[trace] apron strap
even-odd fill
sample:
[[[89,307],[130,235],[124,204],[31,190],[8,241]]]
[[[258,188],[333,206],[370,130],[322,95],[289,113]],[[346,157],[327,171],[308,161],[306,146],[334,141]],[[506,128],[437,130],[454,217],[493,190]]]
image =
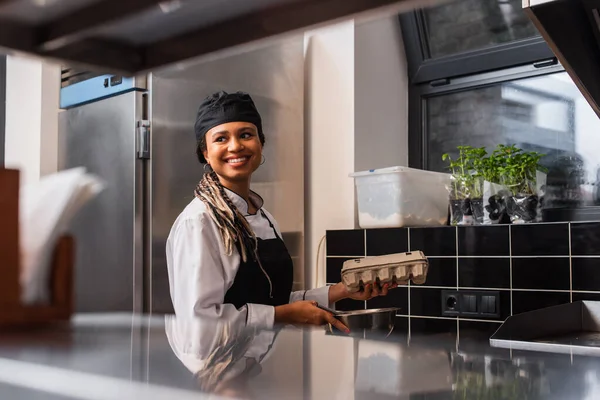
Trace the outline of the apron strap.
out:
[[[275,235],[277,239],[282,240],[283,242],[283,240],[279,235],[273,224],[266,214],[261,207],[260,211],[263,217],[267,220]]]

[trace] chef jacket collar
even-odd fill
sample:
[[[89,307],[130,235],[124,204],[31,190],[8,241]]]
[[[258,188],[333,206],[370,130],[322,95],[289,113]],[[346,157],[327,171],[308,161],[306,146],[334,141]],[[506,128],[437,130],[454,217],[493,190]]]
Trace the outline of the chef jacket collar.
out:
[[[248,211],[249,206],[247,202],[239,195],[233,191],[225,187],[225,192],[231,200],[232,202],[240,211],[244,216],[250,215]],[[249,199],[258,210],[262,208],[264,201],[260,195],[251,190],[250,193]]]

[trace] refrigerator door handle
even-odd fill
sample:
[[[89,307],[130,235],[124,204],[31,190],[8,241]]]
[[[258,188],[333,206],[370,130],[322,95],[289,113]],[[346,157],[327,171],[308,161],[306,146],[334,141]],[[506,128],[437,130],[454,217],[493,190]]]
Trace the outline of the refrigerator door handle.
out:
[[[139,159],[150,159],[150,120],[142,120],[137,122],[137,148],[138,146],[137,153]]]

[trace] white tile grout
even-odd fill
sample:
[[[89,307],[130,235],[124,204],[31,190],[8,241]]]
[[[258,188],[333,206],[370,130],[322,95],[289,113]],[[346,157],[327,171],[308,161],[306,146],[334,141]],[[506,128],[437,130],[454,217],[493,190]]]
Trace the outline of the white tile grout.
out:
[[[456,317],[443,317],[429,316],[411,315],[410,318],[421,319],[428,319],[445,320],[452,321],[456,320]]]
[[[508,236],[509,242],[509,265],[510,287],[510,314],[508,315],[512,316],[513,314],[513,268],[512,247],[512,229],[510,224],[509,227],[508,232],[509,238]]]
[[[435,289],[448,290],[471,291],[486,291],[517,292],[523,292],[568,293],[570,292],[570,290],[564,289],[542,289],[520,288],[505,288],[483,287],[468,287],[440,286],[410,285],[400,286],[401,287],[406,287],[409,291],[412,287],[412,289]],[[584,290],[572,290],[573,293],[579,293],[600,294],[600,290],[596,291]],[[335,285],[336,283],[327,282],[325,285]],[[410,296],[409,299],[410,302]]]
[[[411,311],[411,282],[409,281],[407,286],[408,286],[407,292],[408,300],[407,298],[408,304],[408,317],[409,315],[408,322],[408,339],[410,342],[411,334],[411,317],[410,319]],[[408,251],[412,251],[411,247],[410,236],[410,228],[408,228],[407,231]]]
[[[571,223],[568,223],[568,232],[569,254],[569,271],[570,269],[569,279],[570,287],[569,285],[570,297],[570,302],[573,302],[573,288],[572,284],[573,278],[572,259],[571,255],[572,255],[571,231]]]
[[[460,341],[460,337],[459,320],[457,316],[456,321],[456,350],[458,353],[458,348]]]
[[[366,229],[362,232],[364,232],[364,257],[367,257],[368,252],[367,247],[367,231]],[[368,308],[366,299],[364,302],[364,309],[366,310]],[[363,333],[366,335],[366,332]]]
[[[458,232],[458,227],[455,227],[455,246],[456,272],[456,287],[458,291],[459,283],[459,259],[458,255],[459,251]]]
[[[333,256],[327,255],[326,258],[337,259],[341,258],[348,259],[359,258],[363,258],[366,257],[361,255],[347,256]]]
[[[529,289],[521,288],[517,288],[510,291],[513,292],[542,292],[561,293],[569,293],[570,291],[571,290],[555,289]]]
[[[500,324],[504,323],[504,321],[495,320],[479,319],[466,318],[462,318],[458,317],[459,321],[476,322],[484,322]]]
[[[573,300],[573,293],[590,294],[596,294],[600,295],[600,290],[596,291],[584,290],[573,290],[573,258],[590,259],[598,259],[600,262],[600,254],[594,255],[573,255],[572,250],[572,224],[587,223],[589,221],[576,221],[566,223],[568,227],[568,238],[569,244],[568,251],[569,255],[513,255],[512,250],[512,225],[508,225],[509,243],[509,255],[459,255],[459,227],[455,227],[455,248],[456,254],[452,256],[427,256],[431,259],[456,259],[456,287],[441,286],[411,285],[410,282],[407,286],[408,304],[408,314],[397,314],[398,317],[408,317],[408,332],[410,338],[411,330],[411,319],[414,318],[447,320],[456,320],[457,324],[457,337],[460,333],[459,321],[486,322],[501,324],[503,321],[454,317],[441,317],[412,315],[411,304],[411,290],[413,287],[417,289],[474,290],[509,291],[510,295],[511,306],[510,315],[513,315],[513,292],[535,292],[558,293],[569,293],[571,303]],[[547,258],[569,258],[570,281],[568,290],[546,289],[535,289],[515,288],[513,284],[513,259],[544,259]],[[488,259],[509,259],[510,288],[502,288],[468,287],[460,287],[459,262],[461,258],[469,259],[473,258]],[[349,259],[366,257],[368,253],[367,246],[367,231],[365,228],[364,233],[364,241],[365,255],[336,255],[334,256],[326,255],[326,258],[338,258]],[[412,251],[411,236],[411,228],[406,228],[407,233],[408,251]],[[563,222],[553,222],[548,224],[566,224]],[[366,300],[363,307],[367,308]]]
[[[462,259],[506,259],[510,258],[523,259],[534,259],[557,258],[585,258],[600,259],[600,254],[598,255],[531,255],[521,255],[513,256],[507,255],[485,256],[427,256],[428,259],[453,259],[457,258]],[[326,258],[336,259],[342,258],[347,259],[362,258],[366,257],[362,255],[327,255]]]
[[[416,285],[412,285],[413,290],[414,289],[433,289],[456,290],[481,290],[508,291],[511,289],[507,288],[500,288],[478,287],[473,287],[451,286],[436,286]]]

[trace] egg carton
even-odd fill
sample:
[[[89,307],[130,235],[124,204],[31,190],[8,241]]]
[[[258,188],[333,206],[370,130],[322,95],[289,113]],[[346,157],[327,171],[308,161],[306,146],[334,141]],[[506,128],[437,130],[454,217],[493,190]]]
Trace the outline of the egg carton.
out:
[[[360,291],[364,285],[371,284],[378,282],[379,284],[390,283],[406,284],[410,280],[415,284],[421,284],[425,283],[428,270],[428,261],[422,251],[412,251],[409,252],[362,258],[345,261],[342,268],[341,275],[342,281],[350,293]]]

